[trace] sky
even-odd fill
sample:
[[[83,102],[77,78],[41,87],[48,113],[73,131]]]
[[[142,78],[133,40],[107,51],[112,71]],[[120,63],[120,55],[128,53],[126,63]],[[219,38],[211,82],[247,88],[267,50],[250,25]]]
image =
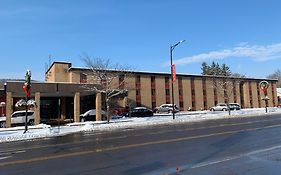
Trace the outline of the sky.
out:
[[[252,78],[263,78],[281,68],[281,1],[276,0],[155,0],[42,0],[0,0],[0,58],[1,62],[0,71],[0,78],[23,78],[27,69],[31,70],[33,80],[44,81],[45,69],[54,61],[63,61],[70,62],[75,67],[82,67],[86,64],[81,60],[85,54],[93,58],[101,58],[108,59],[112,62],[132,67],[137,71],[162,72],[170,73],[170,46],[181,40],[187,40],[173,49],[173,61],[176,66],[177,73],[196,74],[201,74],[201,65],[203,61],[209,64],[213,61],[223,64],[227,64],[234,73],[240,73]]]

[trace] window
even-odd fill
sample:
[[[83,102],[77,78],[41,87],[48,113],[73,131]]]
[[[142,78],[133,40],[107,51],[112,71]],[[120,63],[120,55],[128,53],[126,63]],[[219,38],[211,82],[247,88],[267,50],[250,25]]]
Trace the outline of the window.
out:
[[[165,77],[165,83],[169,83],[169,77]]]
[[[80,83],[87,83],[87,75],[83,73],[80,73]]]
[[[154,96],[155,94],[155,89],[152,89],[151,91],[151,95]]]
[[[126,76],[122,75],[119,75],[119,89],[124,89],[124,77]]]
[[[203,96],[205,97],[207,94],[205,89],[203,89]]]
[[[141,79],[139,74],[136,78],[136,82],[140,83]]]
[[[155,83],[155,76],[151,76],[151,83]]]
[[[192,89],[192,96],[195,96],[195,89]]]
[[[179,89],[179,93],[180,97],[182,94],[183,96],[182,89]]]
[[[168,89],[166,89],[166,96],[170,95],[170,90]]]
[[[152,108],[155,108],[156,106],[156,102],[152,102]]]
[[[180,108],[183,108],[184,106],[183,102],[180,102]]]

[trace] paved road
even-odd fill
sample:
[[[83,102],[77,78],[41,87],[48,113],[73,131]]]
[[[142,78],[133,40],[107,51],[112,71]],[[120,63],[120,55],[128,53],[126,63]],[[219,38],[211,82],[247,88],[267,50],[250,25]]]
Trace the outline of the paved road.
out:
[[[281,115],[262,116],[247,118],[239,118],[223,120],[216,120],[190,124],[174,125],[165,125],[158,127],[134,130],[136,129],[131,128],[110,133],[83,133],[42,140],[0,144],[0,175],[10,174],[21,175],[25,174],[68,175],[109,175],[113,174],[134,175],[142,174],[155,175],[181,174],[204,175],[281,175]]]

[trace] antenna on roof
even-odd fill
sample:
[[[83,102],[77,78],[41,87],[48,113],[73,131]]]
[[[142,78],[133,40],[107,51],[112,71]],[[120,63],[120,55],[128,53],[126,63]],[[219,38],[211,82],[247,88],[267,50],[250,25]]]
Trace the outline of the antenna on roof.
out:
[[[48,62],[50,63],[45,63],[45,72],[50,68],[51,64],[51,57],[53,56],[49,55],[48,58]]]
[[[49,67],[51,64],[51,55],[49,55]]]

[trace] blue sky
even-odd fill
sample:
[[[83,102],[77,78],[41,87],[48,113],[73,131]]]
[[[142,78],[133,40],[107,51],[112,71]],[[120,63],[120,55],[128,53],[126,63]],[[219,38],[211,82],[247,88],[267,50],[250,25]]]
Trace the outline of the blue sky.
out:
[[[76,67],[84,66],[80,56],[86,53],[92,57],[109,58],[112,62],[134,67],[139,71],[169,72],[169,46],[183,39],[187,40],[175,48],[173,57],[178,73],[201,74],[200,66],[203,61],[210,63],[214,61],[229,65],[232,71],[243,74],[249,77],[262,78],[281,68],[281,1],[277,0],[153,0],[46,0],[0,0],[0,57],[1,61],[0,72],[0,78],[23,78],[27,69],[32,70],[32,79],[44,80],[45,64],[49,62],[49,54],[52,61],[64,61],[71,62]]]

